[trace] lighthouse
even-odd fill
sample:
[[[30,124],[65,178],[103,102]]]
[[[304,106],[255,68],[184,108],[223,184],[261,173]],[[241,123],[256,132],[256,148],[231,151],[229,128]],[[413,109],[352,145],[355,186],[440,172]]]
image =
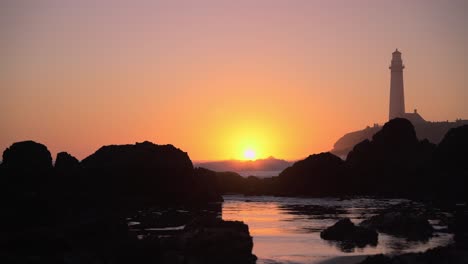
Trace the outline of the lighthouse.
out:
[[[403,70],[405,67],[403,64],[401,56],[401,52],[396,49],[392,54],[391,64],[389,68],[391,71],[390,94],[389,115],[389,120],[399,117],[404,117],[405,115],[404,87],[403,80]]]

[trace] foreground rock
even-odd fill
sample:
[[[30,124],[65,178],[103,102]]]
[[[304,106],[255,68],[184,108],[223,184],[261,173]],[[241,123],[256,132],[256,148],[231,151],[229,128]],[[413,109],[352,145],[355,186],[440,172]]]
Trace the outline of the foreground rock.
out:
[[[236,221],[225,221],[215,218],[198,218],[184,228],[184,233],[181,237],[184,247],[184,252],[187,263],[239,263],[255,263],[256,257],[252,254],[253,242],[252,238],[249,233],[248,226],[242,222]]]
[[[407,211],[400,212],[385,212],[378,215],[374,216],[367,220],[364,220],[360,225],[364,227],[373,229],[392,235],[406,238],[410,240],[418,240],[423,241],[427,240],[432,236],[433,232],[433,228],[427,219],[423,216],[416,213],[412,213]]]
[[[352,247],[364,247],[367,245],[371,245],[376,246],[378,241],[378,233],[373,230],[363,227],[357,226],[352,223],[349,218],[345,218],[340,220],[332,226],[326,229],[320,233],[321,238],[325,240],[332,240],[342,242],[345,246]]]
[[[422,253],[409,253],[393,257],[387,256],[381,254],[367,257],[364,261],[360,262],[360,264],[464,264],[468,263],[468,252],[465,250],[460,250],[453,247],[441,247],[439,248],[432,249]]]

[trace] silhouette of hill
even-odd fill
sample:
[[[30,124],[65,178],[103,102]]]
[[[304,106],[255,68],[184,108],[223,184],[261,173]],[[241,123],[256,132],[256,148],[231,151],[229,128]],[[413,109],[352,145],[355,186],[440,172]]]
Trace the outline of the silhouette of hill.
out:
[[[291,163],[285,160],[277,159],[273,157],[270,157],[265,159],[249,160],[229,160],[219,161],[205,162],[197,163],[196,166],[206,168],[215,171],[231,171],[235,172],[256,171],[281,171],[291,165]]]

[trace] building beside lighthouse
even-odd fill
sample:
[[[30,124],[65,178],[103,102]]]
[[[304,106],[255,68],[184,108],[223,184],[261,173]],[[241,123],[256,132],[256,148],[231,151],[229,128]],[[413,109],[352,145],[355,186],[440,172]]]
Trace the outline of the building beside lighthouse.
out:
[[[411,121],[413,124],[417,123],[426,122],[418,113],[416,108],[413,113],[406,113],[405,110],[404,85],[403,76],[403,70],[405,67],[402,60],[402,53],[396,49],[392,54],[391,64],[389,68],[391,70],[390,87],[389,117],[389,120],[396,118],[405,118]]]

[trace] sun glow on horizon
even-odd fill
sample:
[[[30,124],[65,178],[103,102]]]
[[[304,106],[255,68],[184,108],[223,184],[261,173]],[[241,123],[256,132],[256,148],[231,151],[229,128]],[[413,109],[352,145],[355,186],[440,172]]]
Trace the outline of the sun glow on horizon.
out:
[[[256,152],[252,149],[248,148],[250,149],[245,150],[244,155],[244,159],[248,160],[252,160],[256,159]]]
[[[221,135],[226,135],[219,140],[228,143],[225,149],[226,153],[225,155],[227,159],[246,160],[244,161],[262,159],[271,156],[283,156],[281,149],[278,144],[281,140],[280,128],[277,127],[275,122],[268,117],[263,115],[259,112],[254,118],[244,115],[237,117],[232,117],[232,123],[219,133]]]

